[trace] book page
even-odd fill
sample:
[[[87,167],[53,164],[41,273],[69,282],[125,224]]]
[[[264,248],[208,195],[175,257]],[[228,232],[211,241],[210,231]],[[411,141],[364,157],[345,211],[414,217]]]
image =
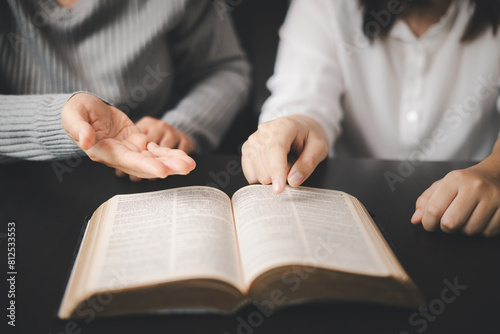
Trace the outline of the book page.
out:
[[[388,275],[388,271],[350,201],[345,193],[327,190],[300,187],[295,189],[287,186],[283,194],[275,195],[270,186],[248,186],[238,191],[233,197],[233,208],[244,277],[247,285],[263,272],[280,265],[309,265],[369,275]]]
[[[189,187],[156,192],[117,196],[112,200],[98,252],[99,256],[93,269],[92,286],[98,290],[109,290],[131,286],[152,284],[175,280],[198,278],[210,278],[224,280],[239,288],[242,280],[230,200],[223,192],[209,187]]]

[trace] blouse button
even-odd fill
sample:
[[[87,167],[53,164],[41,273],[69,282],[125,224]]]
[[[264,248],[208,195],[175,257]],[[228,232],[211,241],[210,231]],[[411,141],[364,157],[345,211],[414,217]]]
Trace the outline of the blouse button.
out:
[[[413,123],[417,121],[418,119],[418,115],[417,111],[413,110],[411,111],[410,111],[406,114],[406,118],[408,122]]]

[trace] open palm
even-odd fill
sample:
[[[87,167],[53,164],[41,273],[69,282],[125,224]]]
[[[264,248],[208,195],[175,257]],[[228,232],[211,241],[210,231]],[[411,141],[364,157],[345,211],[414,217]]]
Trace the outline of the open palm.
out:
[[[66,104],[61,115],[63,127],[72,140],[93,160],[123,171],[128,174],[143,178],[163,178],[173,174],[186,174],[195,168],[195,161],[182,151],[161,147],[151,142],[147,138],[122,111],[105,103],[100,99],[90,94],[82,93],[74,95]]]

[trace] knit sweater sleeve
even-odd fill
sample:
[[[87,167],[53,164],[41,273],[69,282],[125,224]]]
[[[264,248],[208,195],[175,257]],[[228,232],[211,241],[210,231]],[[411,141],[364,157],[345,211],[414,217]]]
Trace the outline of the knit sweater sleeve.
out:
[[[14,159],[37,160],[50,160],[70,157],[82,152],[63,130],[61,122],[61,110],[72,94],[54,94],[52,95],[0,95],[0,162],[5,162]]]
[[[230,16],[226,13],[222,13],[210,2],[188,1],[186,9],[186,14],[172,34],[171,39],[175,62],[176,80],[175,84],[183,90],[182,97],[174,108],[166,112],[162,119],[175,127],[193,139],[199,151],[209,151],[217,147],[223,135],[241,106],[246,102],[250,84],[249,74],[250,67],[236,37]]]

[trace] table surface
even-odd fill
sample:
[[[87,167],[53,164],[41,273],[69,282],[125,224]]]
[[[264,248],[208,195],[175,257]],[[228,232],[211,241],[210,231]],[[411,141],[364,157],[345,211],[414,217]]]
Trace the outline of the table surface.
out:
[[[3,276],[7,271],[7,222],[16,222],[16,328],[8,327],[6,317],[2,314],[2,327],[16,333],[293,333],[500,333],[500,238],[467,237],[459,234],[449,235],[441,232],[427,233],[419,226],[414,226],[409,223],[417,196],[435,181],[453,169],[468,167],[471,163],[425,163],[415,166],[403,162],[366,160],[328,160],[322,163],[305,185],[341,190],[357,197],[374,216],[376,222],[401,263],[427,299],[429,310],[418,311],[359,303],[331,302],[308,303],[280,309],[269,316],[258,316],[256,306],[248,306],[231,316],[210,314],[199,315],[189,314],[147,315],[102,319],[89,317],[77,322],[59,320],[56,315],[72,265],[76,245],[86,216],[90,215],[100,204],[115,194],[143,192],[190,185],[213,185],[231,195],[238,189],[247,184],[241,171],[239,156],[196,156],[197,169],[187,176],[174,176],[163,180],[134,183],[126,179],[117,179],[112,169],[85,159],[76,159],[58,162],[24,162],[0,166],[0,243]],[[8,287],[4,276],[0,284],[4,311],[8,302],[7,297]],[[447,289],[451,283],[462,286],[454,299]],[[392,190],[387,180],[387,175],[398,176]]]

